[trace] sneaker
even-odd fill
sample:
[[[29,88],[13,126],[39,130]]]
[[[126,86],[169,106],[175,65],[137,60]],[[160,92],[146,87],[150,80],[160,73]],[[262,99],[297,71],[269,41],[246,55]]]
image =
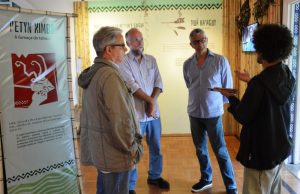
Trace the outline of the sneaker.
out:
[[[212,187],[212,181],[205,181],[201,179],[199,182],[192,186],[192,192],[199,192]]]
[[[238,193],[237,189],[227,189],[227,194],[238,194]]]
[[[162,178],[157,178],[159,179],[147,179],[147,183],[150,185],[153,185],[158,187],[162,189],[169,189],[170,187],[169,182],[168,182]]]
[[[129,194],[136,194],[135,190],[129,190]]]

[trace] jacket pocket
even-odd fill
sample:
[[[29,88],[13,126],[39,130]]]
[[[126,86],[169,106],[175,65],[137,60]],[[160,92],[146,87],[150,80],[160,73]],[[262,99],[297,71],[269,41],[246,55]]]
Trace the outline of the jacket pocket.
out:
[[[135,134],[135,138],[134,140],[137,145],[137,148],[133,162],[135,163],[133,164],[137,164],[141,159],[143,155],[144,151],[144,149],[142,143],[142,136],[138,133]]]

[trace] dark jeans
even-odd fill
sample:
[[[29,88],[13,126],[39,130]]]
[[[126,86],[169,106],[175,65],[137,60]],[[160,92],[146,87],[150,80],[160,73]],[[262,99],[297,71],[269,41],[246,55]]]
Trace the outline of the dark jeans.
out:
[[[222,175],[223,181],[227,189],[235,189],[237,188],[234,175],[233,169],[226,145],[224,137],[222,122],[222,117],[208,118],[196,118],[190,116],[190,124],[193,141],[196,149],[196,153],[200,164],[201,179],[208,181],[212,181],[212,169],[208,149],[207,135],[208,135],[212,148],[216,156],[220,169]]]

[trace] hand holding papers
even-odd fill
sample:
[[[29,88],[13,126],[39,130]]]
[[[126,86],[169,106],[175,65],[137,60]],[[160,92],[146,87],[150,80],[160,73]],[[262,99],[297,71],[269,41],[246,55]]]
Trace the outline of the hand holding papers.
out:
[[[235,89],[227,88],[223,88],[216,87],[212,88],[208,88],[209,91],[212,91],[219,92],[223,95],[227,97],[231,96],[235,96],[237,94],[237,90]]]

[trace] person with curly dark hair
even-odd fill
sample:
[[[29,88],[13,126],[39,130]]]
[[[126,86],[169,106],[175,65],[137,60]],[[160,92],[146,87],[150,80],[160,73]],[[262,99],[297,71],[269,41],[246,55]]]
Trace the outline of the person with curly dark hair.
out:
[[[240,147],[236,158],[244,167],[244,173],[243,194],[281,194],[281,178],[280,174],[283,162],[290,154],[293,142],[288,133],[290,125],[290,109],[291,101],[295,88],[295,79],[292,74],[287,65],[283,64],[283,60],[289,57],[293,48],[293,38],[289,29],[283,25],[273,24],[261,25],[254,33],[253,40],[257,55],[257,62],[262,65],[263,69],[260,73],[251,79],[247,72],[235,71],[239,79],[249,83],[241,100],[232,94],[225,91],[220,91],[224,96],[228,97],[230,104],[228,110],[242,126],[240,137]]]

